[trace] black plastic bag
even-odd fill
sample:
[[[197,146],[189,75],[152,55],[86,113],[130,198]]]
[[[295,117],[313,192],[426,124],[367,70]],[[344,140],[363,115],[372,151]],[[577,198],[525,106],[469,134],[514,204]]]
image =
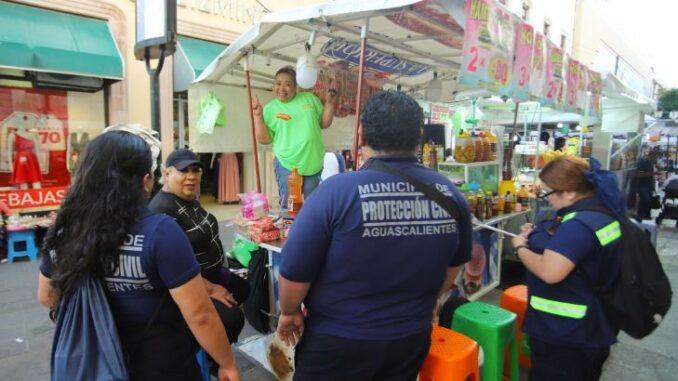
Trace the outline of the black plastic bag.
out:
[[[250,294],[248,298],[244,303],[244,311],[246,319],[254,329],[261,333],[267,333],[271,332],[268,313],[270,312],[269,299],[269,272],[266,266],[268,254],[265,249],[260,249],[252,253],[251,259],[248,265],[248,280],[250,288]]]

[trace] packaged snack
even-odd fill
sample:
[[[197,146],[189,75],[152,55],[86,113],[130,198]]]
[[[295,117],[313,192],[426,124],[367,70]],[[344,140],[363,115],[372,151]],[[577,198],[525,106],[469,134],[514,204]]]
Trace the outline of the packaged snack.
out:
[[[241,201],[241,214],[244,219],[252,220],[268,216],[269,209],[268,200],[264,194],[255,192],[247,192],[249,193],[237,194]]]

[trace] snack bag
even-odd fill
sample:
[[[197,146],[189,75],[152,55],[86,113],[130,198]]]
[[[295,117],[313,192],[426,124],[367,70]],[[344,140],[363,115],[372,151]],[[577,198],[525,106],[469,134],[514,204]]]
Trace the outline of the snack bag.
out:
[[[241,201],[241,216],[245,219],[252,220],[268,216],[269,209],[268,200],[264,194],[252,191],[252,192],[237,194]]]

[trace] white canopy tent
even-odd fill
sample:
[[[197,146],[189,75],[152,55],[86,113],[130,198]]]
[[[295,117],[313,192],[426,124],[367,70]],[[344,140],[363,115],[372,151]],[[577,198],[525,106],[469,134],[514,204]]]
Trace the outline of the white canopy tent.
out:
[[[414,0],[367,0],[363,1],[338,1],[320,5],[268,14],[221,53],[204,71],[189,88],[189,134],[192,146],[199,152],[252,152],[245,74],[245,64],[249,71],[253,96],[257,96],[263,105],[272,98],[271,88],[275,72],[281,67],[295,64],[298,57],[305,53],[307,43],[311,44],[310,51],[323,65],[323,74],[333,77],[333,65],[341,61],[350,63],[348,70],[355,70],[359,59],[361,36],[367,38],[365,79],[370,84],[383,84],[384,88],[401,88],[405,91],[421,95],[435,73],[443,86],[441,101],[451,101],[456,84],[456,77],[462,58],[465,0],[418,1]],[[225,104],[226,127],[217,129],[211,134],[198,134],[194,125],[198,119],[199,103],[212,90]],[[349,148],[352,144],[355,121],[354,115],[335,119],[332,127],[324,131],[324,141],[329,149]],[[351,97],[356,94],[339,94]]]

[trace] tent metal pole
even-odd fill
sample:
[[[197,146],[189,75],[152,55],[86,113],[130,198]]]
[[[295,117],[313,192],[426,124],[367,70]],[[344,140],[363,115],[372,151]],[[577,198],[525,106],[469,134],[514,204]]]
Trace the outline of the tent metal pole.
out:
[[[258,193],[261,193],[261,184],[259,167],[258,148],[256,139],[254,118],[252,106],[252,94],[250,80],[250,74],[248,62],[249,57],[247,55],[244,59],[244,62],[246,87],[249,103],[248,101],[250,119],[251,125],[252,147],[253,156],[254,160],[255,176],[256,180],[256,189]]]
[[[358,85],[356,101],[356,108],[355,123],[353,147],[354,170],[358,170],[358,130],[360,123],[362,93],[364,76],[366,43],[369,20],[367,17],[364,21],[361,31],[361,35],[360,54],[358,76]]]

